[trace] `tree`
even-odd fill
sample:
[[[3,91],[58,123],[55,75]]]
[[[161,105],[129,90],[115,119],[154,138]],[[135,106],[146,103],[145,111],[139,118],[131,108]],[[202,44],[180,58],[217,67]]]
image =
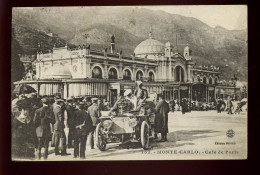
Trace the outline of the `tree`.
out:
[[[21,47],[15,38],[14,33],[14,31],[12,37],[11,57],[11,77],[12,89],[13,87],[13,82],[21,80],[23,78],[25,71],[24,67],[20,59],[19,55],[24,53]]]

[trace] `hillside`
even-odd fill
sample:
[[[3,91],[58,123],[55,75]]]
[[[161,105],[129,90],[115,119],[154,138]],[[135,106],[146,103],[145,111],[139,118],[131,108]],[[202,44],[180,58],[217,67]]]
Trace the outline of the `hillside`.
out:
[[[90,44],[92,48],[100,50],[110,46],[110,36],[114,34],[116,38],[116,47],[118,51],[122,50],[124,55],[129,55],[133,53],[135,47],[143,40],[147,38],[150,30],[152,30],[155,38],[163,43],[169,41],[173,43],[178,51],[182,52],[183,48],[188,43],[193,52],[193,60],[198,64],[213,64],[221,67],[223,74],[223,78],[229,78],[233,77],[234,73],[242,80],[247,80],[247,30],[228,30],[220,26],[212,28],[199,20],[194,18],[171,14],[161,11],[154,11],[140,8],[122,7],[108,7],[104,8],[96,7],[87,8],[83,7],[81,8],[34,8],[30,10],[18,9],[13,9],[13,27],[16,32],[16,39],[22,47],[25,52],[34,52],[38,42],[40,41],[45,49],[51,49],[55,41],[59,45],[65,44],[66,41],[75,45],[86,43]],[[58,34],[58,37],[54,38],[45,35],[48,31]],[[87,39],[83,36],[86,34],[89,35]],[[176,46],[176,35],[178,45]]]

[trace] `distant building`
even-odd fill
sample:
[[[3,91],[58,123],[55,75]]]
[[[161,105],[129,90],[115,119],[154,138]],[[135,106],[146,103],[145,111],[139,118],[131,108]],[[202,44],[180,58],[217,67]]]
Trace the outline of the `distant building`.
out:
[[[134,55],[130,56],[123,56],[121,51],[116,54],[115,47],[115,37],[112,35],[110,53],[107,48],[102,51],[95,51],[84,45],[76,49],[72,50],[66,46],[58,48],[54,47],[52,52],[46,53],[38,52],[36,63],[36,76],[39,80],[25,81],[19,83],[26,83],[31,85],[38,91],[39,95],[55,95],[59,94],[65,99],[72,96],[96,96],[106,98],[114,103],[120,91],[129,88],[134,89],[136,80],[142,80],[149,93],[161,93],[166,97],[166,101],[174,99],[179,101],[183,98],[187,98],[204,102],[209,102],[213,101],[219,96],[223,98],[227,95],[234,96],[236,90],[235,86],[225,85],[219,85],[219,68],[215,66],[196,66],[192,59],[191,50],[187,45],[182,53],[178,53],[173,51],[174,46],[169,42],[163,44],[159,41],[153,38],[152,34],[150,31],[149,38],[140,43],[134,50]]]

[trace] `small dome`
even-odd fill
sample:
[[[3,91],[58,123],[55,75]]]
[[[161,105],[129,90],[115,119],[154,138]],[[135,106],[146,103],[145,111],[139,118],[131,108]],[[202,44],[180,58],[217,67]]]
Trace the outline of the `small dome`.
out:
[[[136,56],[144,57],[144,56],[148,55],[148,59],[149,57],[149,55],[160,54],[162,54],[164,49],[164,45],[160,42],[157,40],[153,39],[152,34],[150,31],[149,38],[142,42],[135,48],[134,52]]]
[[[56,79],[68,79],[72,78],[71,72],[70,71],[68,67],[64,65],[60,64],[58,65],[56,65],[45,70],[44,78],[53,79],[53,78]]]

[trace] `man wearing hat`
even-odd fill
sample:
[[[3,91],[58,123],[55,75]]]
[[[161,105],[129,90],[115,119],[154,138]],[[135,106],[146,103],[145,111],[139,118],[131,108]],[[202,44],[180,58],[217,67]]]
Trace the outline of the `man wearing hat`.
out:
[[[52,112],[49,106],[48,107],[48,102],[46,98],[42,98],[41,100],[43,105],[42,107],[36,110],[34,119],[34,123],[36,130],[36,134],[38,139],[37,156],[40,161],[41,157],[41,149],[43,146],[45,150],[44,153],[44,159],[47,159],[48,155],[48,150],[49,142],[51,138],[51,132],[50,125],[51,123],[54,124],[54,120],[55,121],[52,115]]]
[[[58,98],[56,98],[55,100],[56,106],[55,104],[53,111],[54,111],[55,121],[54,128],[55,146],[55,155],[59,155],[60,153],[63,157],[65,155],[69,155],[66,151],[66,138],[64,130],[65,127],[64,122],[64,112],[62,108],[62,106],[64,102],[62,99]],[[59,146],[61,140],[61,153],[59,151]]]
[[[85,158],[85,154],[87,137],[88,133],[92,131],[93,129],[92,130],[93,125],[92,120],[89,114],[85,111],[84,106],[85,108],[85,104],[84,102],[80,102],[79,105],[79,110],[75,112],[75,116],[74,120],[75,124],[74,139],[74,158],[76,158],[79,156],[83,159]],[[80,148],[79,146],[80,144]]]
[[[94,132],[96,128],[96,127],[99,122],[98,118],[101,117],[101,114],[98,104],[97,105],[98,98],[92,98],[91,101],[92,99],[92,104],[87,110],[92,120],[93,125],[93,129],[90,134],[91,138],[91,149],[94,149]]]
[[[220,98],[218,96],[217,100],[216,109],[217,107],[217,112],[220,113],[221,113],[221,107],[222,103]]]
[[[143,89],[143,83],[140,81],[136,81],[136,88],[134,94],[136,99],[135,106],[136,110],[140,110],[142,103],[148,98],[148,94],[147,90]]]
[[[126,89],[124,93],[124,97],[120,96],[118,100],[116,101],[114,105],[110,110],[112,113],[112,111],[116,111],[118,113],[120,109],[123,111],[130,111],[134,109],[134,101],[131,99],[132,91],[131,89]]]
[[[160,141],[163,142],[167,141],[168,126],[168,122],[169,104],[165,101],[165,97],[164,96],[160,94],[159,97],[159,101],[156,106],[155,111],[155,133],[161,133],[161,137],[162,137]]]
[[[75,119],[75,114],[76,110],[73,106],[73,102],[74,102],[73,98],[69,98],[68,97],[66,106],[67,118],[67,127],[69,128],[68,137],[68,148],[72,148],[73,147],[72,144],[72,137],[75,127],[73,123],[74,117]]]

